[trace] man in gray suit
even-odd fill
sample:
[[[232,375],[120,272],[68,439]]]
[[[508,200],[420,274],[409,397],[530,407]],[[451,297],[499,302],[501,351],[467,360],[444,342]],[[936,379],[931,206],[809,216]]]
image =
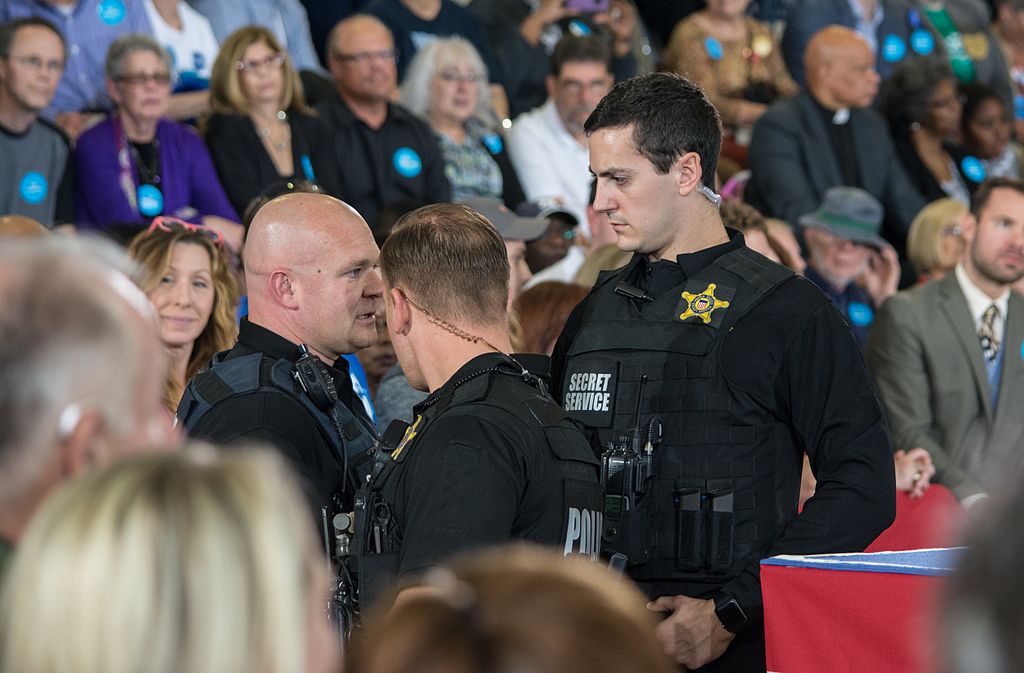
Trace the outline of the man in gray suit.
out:
[[[895,153],[886,123],[880,115],[869,108],[877,92],[879,79],[872,50],[860,35],[845,27],[831,26],[816,33],[806,49],[807,90],[772,106],[755,125],[747,159],[752,173],[745,195],[749,203],[766,215],[795,224],[799,217],[816,209],[828,188],[841,185],[861,188],[881,202],[886,212],[882,234],[900,253],[912,219],[925,204],[925,200],[910,184]]]
[[[1024,181],[995,178],[983,184],[975,194],[971,217],[963,230],[968,249],[954,271],[941,279],[892,296],[879,311],[865,353],[886,409],[895,449],[925,448],[931,455],[937,473],[932,481],[948,486],[967,507],[992,488],[999,478],[1016,473],[1024,461],[1024,347],[1024,299],[1011,291],[1011,284],[1024,277]]]

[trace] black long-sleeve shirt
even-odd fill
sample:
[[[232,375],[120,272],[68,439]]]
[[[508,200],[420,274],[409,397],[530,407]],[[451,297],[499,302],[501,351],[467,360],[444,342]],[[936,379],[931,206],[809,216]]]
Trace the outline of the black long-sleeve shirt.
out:
[[[795,445],[805,451],[817,480],[817,491],[798,516],[793,502],[792,511],[779,513],[780,529],[768,555],[861,551],[893,521],[895,510],[895,482],[891,444],[877,393],[850,325],[821,291],[803,277],[793,277],[780,285],[734,325],[722,349],[719,366],[734,389],[744,391],[752,403],[766,409],[788,429]],[[743,237],[737,234],[727,243],[651,264],[634,258],[630,282],[655,298],[683,283],[722,255],[743,245]],[[568,350],[575,336],[587,326],[582,323],[589,296],[572,312],[552,354],[552,391],[560,401]],[[758,567],[760,559],[751,559],[743,573],[720,588],[737,599],[750,616],[756,618],[762,605]],[[671,587],[654,587],[654,591],[671,591]]]

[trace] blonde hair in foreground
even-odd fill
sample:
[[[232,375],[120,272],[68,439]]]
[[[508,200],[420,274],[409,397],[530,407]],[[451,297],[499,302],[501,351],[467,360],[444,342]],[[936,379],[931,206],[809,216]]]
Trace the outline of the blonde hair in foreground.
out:
[[[427,590],[398,602],[394,609],[380,609],[367,627],[363,638],[355,643],[349,673],[672,673],[677,670],[665,657],[654,639],[655,615],[645,608],[645,599],[629,581],[599,565],[579,557],[564,557],[555,551],[526,545],[502,547],[468,556],[426,577]]]
[[[193,445],[183,453],[167,453],[134,458],[74,480],[47,501],[29,527],[10,568],[0,606],[0,672],[9,673],[297,673],[305,670],[307,628],[315,609],[311,603],[324,571],[314,547],[309,516],[287,467],[276,456],[262,451],[234,450],[220,454],[205,445]]]

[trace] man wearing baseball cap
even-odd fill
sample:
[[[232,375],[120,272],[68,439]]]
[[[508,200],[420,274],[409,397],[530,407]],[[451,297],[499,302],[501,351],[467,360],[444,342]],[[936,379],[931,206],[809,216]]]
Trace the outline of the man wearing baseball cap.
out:
[[[860,188],[840,186],[827,189],[820,208],[799,218],[808,250],[808,263],[805,276],[814,283],[831,299],[850,322],[858,342],[864,346],[876,310],[884,300],[896,292],[900,274],[896,251],[878,234],[883,218],[883,206],[872,196]]]
[[[468,199],[464,204],[482,215],[493,224],[504,241],[510,267],[509,298],[508,307],[533,274],[526,261],[526,243],[537,240],[546,232],[548,225],[547,220],[541,216],[523,217],[509,210],[499,199],[481,198]]]

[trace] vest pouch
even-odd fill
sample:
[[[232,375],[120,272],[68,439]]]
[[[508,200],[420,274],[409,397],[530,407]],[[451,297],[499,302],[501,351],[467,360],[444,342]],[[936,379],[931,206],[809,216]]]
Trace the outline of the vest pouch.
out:
[[[373,608],[374,604],[394,590],[395,583],[398,578],[398,552],[391,552],[383,554],[376,554],[370,553],[359,556],[357,560],[360,610],[363,615]]]
[[[733,558],[735,513],[734,512],[734,495],[732,489],[721,489],[708,493],[708,558],[707,567],[708,571],[714,574],[726,574],[730,569]]]
[[[675,536],[675,567],[679,572],[697,572],[703,568],[705,560],[705,534],[704,529],[705,519],[702,503],[703,496],[700,487],[689,487],[677,488],[674,494],[674,500],[676,517]]]
[[[608,556],[616,552],[627,555],[629,567],[646,564],[659,556],[659,549],[653,531],[657,529],[651,522],[659,517],[654,511],[654,494],[649,493],[632,503],[628,510],[622,511],[618,502],[612,502],[605,496],[603,524],[604,528],[603,540],[605,544],[603,553]],[[614,518],[608,515],[609,508],[616,510]]]

